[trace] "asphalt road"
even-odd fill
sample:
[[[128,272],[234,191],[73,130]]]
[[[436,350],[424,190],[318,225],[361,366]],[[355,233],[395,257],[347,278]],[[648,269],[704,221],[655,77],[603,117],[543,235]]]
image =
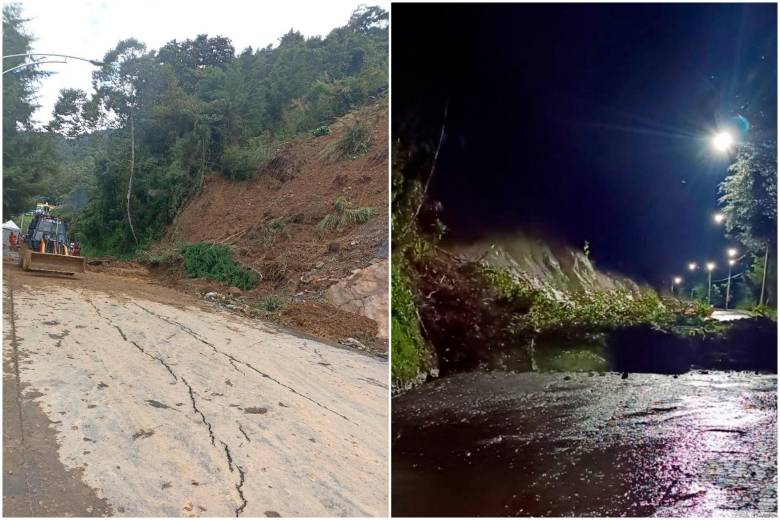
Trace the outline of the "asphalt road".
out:
[[[85,273],[80,281],[35,278],[7,267],[4,282],[4,512],[6,516],[120,515],[127,516],[370,516],[387,514],[388,436],[387,361],[302,337],[257,321],[245,319],[193,304],[171,292],[162,299],[132,291],[134,281]],[[104,292],[98,289],[103,283],[113,288]]]
[[[540,373],[477,372],[441,378],[393,399],[392,508],[393,516],[670,517],[777,517],[777,375],[736,372],[697,371],[680,375],[630,374],[625,380],[620,373]]]

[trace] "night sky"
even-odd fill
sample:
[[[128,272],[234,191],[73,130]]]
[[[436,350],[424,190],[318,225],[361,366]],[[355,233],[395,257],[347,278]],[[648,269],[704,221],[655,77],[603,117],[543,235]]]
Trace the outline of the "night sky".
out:
[[[685,271],[688,260],[722,260],[724,248],[730,243],[710,218],[717,208],[717,185],[726,175],[727,160],[711,151],[710,138],[719,123],[742,113],[751,123],[753,132],[776,132],[776,6],[772,4],[646,5],[430,5],[392,4],[392,104],[394,136],[407,141],[437,139],[446,99],[449,103],[446,138],[429,196],[443,203],[442,219],[450,228],[450,238],[476,238],[524,228],[581,248],[587,239],[598,265],[658,285]]]

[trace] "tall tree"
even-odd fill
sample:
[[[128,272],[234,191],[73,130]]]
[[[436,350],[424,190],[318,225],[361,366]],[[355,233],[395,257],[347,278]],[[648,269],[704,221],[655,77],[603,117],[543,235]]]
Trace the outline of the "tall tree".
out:
[[[132,222],[131,199],[135,169],[135,117],[138,106],[138,85],[141,80],[142,60],[146,47],[135,38],[120,41],[116,47],[105,55],[102,68],[94,73],[93,80],[97,95],[105,108],[117,115],[121,124],[129,130],[130,142],[130,151],[129,172],[126,196],[126,207],[128,224],[135,243],[139,242]]]
[[[726,231],[737,239],[757,258],[763,258],[764,271],[760,301],[762,301],[766,284],[767,263],[770,252],[777,250],[777,144],[775,139],[766,139],[761,141],[755,140],[749,145],[741,146],[734,162],[729,168],[729,175],[720,185],[720,202],[725,220]]]
[[[38,80],[46,75],[35,66],[31,65],[17,69],[3,76],[3,218],[6,219],[28,208],[32,198],[37,192],[43,179],[55,172],[57,168],[57,162],[54,154],[53,143],[46,134],[34,130],[32,116],[37,106],[34,101]],[[30,52],[33,38],[25,29],[25,20],[19,4],[6,4],[3,8],[3,55],[25,54]],[[3,69],[7,70],[22,64],[29,60],[22,56],[3,60]]]

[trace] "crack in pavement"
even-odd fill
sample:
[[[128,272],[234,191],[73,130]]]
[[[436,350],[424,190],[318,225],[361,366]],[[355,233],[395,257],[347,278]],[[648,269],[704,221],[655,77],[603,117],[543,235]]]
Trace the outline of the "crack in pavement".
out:
[[[250,438],[245,431],[240,423],[238,423],[238,428],[248,442],[252,442]]]
[[[182,324],[165,316],[158,314],[143,307],[132,301],[131,303],[149,314],[154,316],[170,324],[178,327],[200,342],[210,347],[214,352],[222,355],[231,360],[231,364],[236,368],[232,362],[236,362],[241,364],[256,372],[263,377],[270,380],[278,385],[283,387],[295,394],[336,415],[349,422],[352,422],[349,418],[308,396],[299,392],[292,387],[280,381],[268,374],[258,369],[251,364],[235,357],[218,349],[212,344],[204,339],[196,332]]]
[[[235,511],[235,516],[238,517],[243,512],[246,507],[248,502],[243,493],[243,487],[245,480],[245,474],[244,470],[240,466],[236,464],[236,468],[237,468],[239,472],[240,478],[239,482],[235,486],[238,493],[242,501],[242,505],[238,507]]]
[[[193,410],[198,415],[200,415],[202,423],[207,426],[209,433],[210,439],[212,446],[216,447],[214,434],[212,425],[207,420],[204,413],[197,407],[193,389],[191,385],[182,376],[181,381],[187,386]],[[229,459],[228,461],[230,469],[232,473],[232,460]]]
[[[211,445],[216,448],[216,440],[219,440],[223,447],[230,472],[234,473],[234,467],[238,468],[240,477],[239,482],[234,484],[242,504],[234,510],[237,518],[247,505],[247,501],[243,493],[243,487],[245,480],[245,473],[241,467],[234,463],[229,447],[225,442],[215,436],[212,424],[207,420],[205,415],[198,407],[195,397],[195,393],[190,383],[182,376],[177,376],[168,364],[161,359],[152,355],[135,342],[129,339],[122,329],[117,325],[112,322],[110,318],[105,317],[91,300],[87,300],[90,305],[94,308],[99,317],[106,321],[118,331],[124,341],[131,344],[144,354],[152,359],[160,362],[177,382],[180,380],[187,388],[193,409],[196,414],[200,416],[202,423],[207,427],[210,439]]]
[[[95,310],[98,316],[104,320],[118,331],[124,341],[132,345],[141,352],[148,357],[159,362],[170,374],[176,382],[178,382],[178,378],[169,365],[164,360],[149,353],[134,341],[129,339],[122,329],[109,318],[103,315],[95,304],[90,300],[86,300]]]

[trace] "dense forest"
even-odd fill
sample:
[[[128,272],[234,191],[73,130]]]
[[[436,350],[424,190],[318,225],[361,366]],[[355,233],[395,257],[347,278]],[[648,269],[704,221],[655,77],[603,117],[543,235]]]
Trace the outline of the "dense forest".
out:
[[[362,5],[355,10],[345,26],[334,29],[325,37],[306,37],[293,30],[280,37],[278,45],[257,49],[247,48],[237,53],[228,37],[202,35],[183,41],[171,41],[156,51],[133,39],[122,40],[106,54],[93,74],[91,92],[67,88],[61,92],[48,126],[37,130],[32,119],[36,86],[45,73],[33,65],[6,75],[3,94],[4,168],[3,219],[16,217],[43,196],[58,202],[88,254],[129,254],[158,238],[187,200],[200,189],[207,175],[221,175],[238,181],[256,176],[274,157],[281,144],[304,132],[329,133],[328,122],[373,98],[386,95],[388,76],[388,13],[380,8]],[[26,32],[24,14],[18,4],[3,7],[3,55],[28,53],[34,36]],[[4,63],[6,69],[24,62],[22,58]]]

